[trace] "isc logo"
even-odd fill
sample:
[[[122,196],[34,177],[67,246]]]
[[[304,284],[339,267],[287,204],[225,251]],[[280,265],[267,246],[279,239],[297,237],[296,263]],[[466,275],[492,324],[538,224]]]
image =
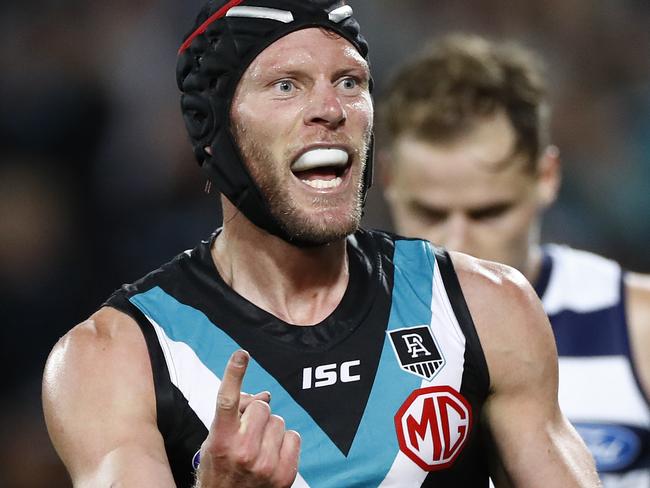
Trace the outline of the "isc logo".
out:
[[[318,388],[328,386],[335,384],[339,381],[345,383],[360,381],[360,375],[352,373],[352,368],[360,366],[360,360],[353,360],[341,363],[340,367],[335,363],[318,366],[314,369],[309,367],[303,369],[303,374],[302,389],[310,389],[314,387]]]

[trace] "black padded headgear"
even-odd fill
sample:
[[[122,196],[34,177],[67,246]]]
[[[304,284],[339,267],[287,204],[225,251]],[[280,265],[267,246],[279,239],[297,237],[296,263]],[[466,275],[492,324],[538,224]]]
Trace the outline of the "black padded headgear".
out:
[[[194,28],[180,48],[177,66],[177,83],[182,92],[181,109],[197,160],[207,173],[210,180],[246,217],[259,227],[295,245],[305,244],[288,235],[272,214],[264,197],[247,170],[231,132],[230,109],[235,90],[246,69],[260,53],[278,39],[292,32],[311,27],[322,27],[335,32],[352,43],[366,60],[369,49],[350,8],[343,0],[211,0],[203,8],[197,18]],[[363,182],[363,199],[372,181],[372,144],[368,151]],[[204,147],[210,147],[212,156],[205,151]]]

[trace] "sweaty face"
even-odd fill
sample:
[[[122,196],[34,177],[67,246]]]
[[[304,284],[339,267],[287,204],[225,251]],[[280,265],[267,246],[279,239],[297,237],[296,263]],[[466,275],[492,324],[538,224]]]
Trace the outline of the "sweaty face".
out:
[[[292,33],[275,42],[260,54],[249,67],[239,83],[231,109],[232,131],[248,169],[269,204],[272,213],[289,235],[314,244],[324,244],[348,235],[357,229],[361,217],[362,201],[361,197],[362,179],[373,120],[373,109],[369,89],[369,72],[367,63],[354,47],[343,38],[318,28],[310,28]]]
[[[400,136],[395,142],[390,155],[390,175],[386,194],[398,233],[425,238],[436,244],[482,258],[509,264],[523,271],[526,265],[529,246],[538,240],[539,212],[545,203],[540,195],[549,194],[539,187],[545,185],[527,165],[525,156],[514,154],[515,134],[511,124],[503,112],[477,121],[476,128],[450,143],[432,143],[407,135]]]

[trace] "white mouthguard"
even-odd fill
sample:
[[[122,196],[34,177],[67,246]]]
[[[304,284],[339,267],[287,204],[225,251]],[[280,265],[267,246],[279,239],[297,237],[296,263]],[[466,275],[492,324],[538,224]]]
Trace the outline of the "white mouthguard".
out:
[[[291,169],[293,171],[304,171],[320,167],[331,166],[341,167],[346,165],[348,161],[348,154],[344,150],[331,148],[327,149],[318,148],[320,149],[314,149],[302,154],[300,158],[292,164]]]

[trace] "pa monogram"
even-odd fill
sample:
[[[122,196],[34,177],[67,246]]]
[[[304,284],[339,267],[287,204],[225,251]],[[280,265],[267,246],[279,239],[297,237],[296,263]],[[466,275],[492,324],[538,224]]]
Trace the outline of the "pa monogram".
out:
[[[425,325],[399,329],[388,331],[392,346],[401,368],[406,371],[430,381],[445,364],[445,360],[439,349],[429,326]]]

